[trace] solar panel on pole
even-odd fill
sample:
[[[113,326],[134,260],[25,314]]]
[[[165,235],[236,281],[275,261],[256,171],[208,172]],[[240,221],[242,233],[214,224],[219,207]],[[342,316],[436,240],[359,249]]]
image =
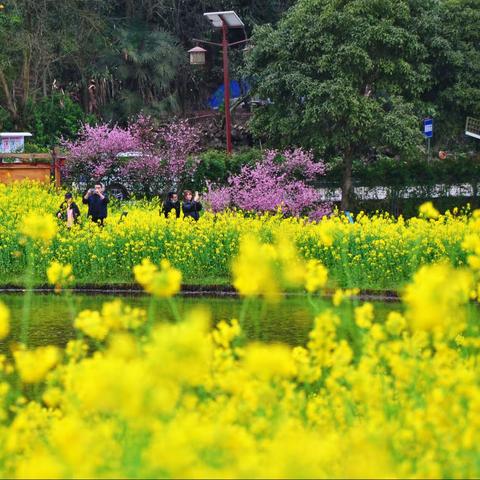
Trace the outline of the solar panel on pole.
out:
[[[222,19],[227,24],[229,28],[244,28],[244,24],[237,14],[233,11],[223,11],[219,12],[208,12],[203,14],[205,15],[215,28],[222,28],[223,24]]]

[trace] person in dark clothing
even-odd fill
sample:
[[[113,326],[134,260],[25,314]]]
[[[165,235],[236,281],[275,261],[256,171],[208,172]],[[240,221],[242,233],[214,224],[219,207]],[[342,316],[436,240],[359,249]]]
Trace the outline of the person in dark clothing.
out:
[[[69,228],[74,224],[78,223],[78,220],[80,216],[80,211],[78,206],[73,200],[73,195],[69,192],[65,194],[64,201],[60,206],[59,210],[57,213],[57,217],[66,223]]]
[[[177,193],[172,191],[173,192],[169,192],[167,200],[163,206],[163,211],[164,215],[168,218],[171,211],[175,210],[176,219],[177,218],[179,218],[180,214],[180,203],[178,199],[178,195]]]
[[[91,218],[93,222],[97,223],[103,227],[104,221],[108,214],[107,205],[109,201],[108,196],[104,194],[104,188],[101,183],[95,184],[95,189],[90,189],[86,194],[83,199],[83,203],[88,205],[88,211],[87,216]]]
[[[185,217],[192,217],[197,222],[199,218],[199,211],[202,210],[202,206],[199,200],[199,196],[198,192],[195,192],[195,197],[190,190],[186,190],[183,195],[184,199],[182,205],[182,210]]]

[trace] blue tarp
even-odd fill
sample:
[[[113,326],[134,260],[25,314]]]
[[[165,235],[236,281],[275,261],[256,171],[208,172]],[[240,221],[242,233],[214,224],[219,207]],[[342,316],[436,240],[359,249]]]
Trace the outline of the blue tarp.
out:
[[[250,90],[250,86],[244,81],[230,80],[230,98],[234,99],[246,94]],[[208,100],[208,104],[210,108],[217,109],[223,104],[224,100],[224,85],[219,86],[212,96]]]

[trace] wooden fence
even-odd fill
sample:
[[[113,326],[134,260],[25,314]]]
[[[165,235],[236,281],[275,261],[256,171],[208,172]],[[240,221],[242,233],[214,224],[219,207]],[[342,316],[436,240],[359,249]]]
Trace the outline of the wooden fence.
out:
[[[0,183],[10,183],[27,179],[47,183],[53,178],[57,187],[61,186],[61,170],[65,157],[59,156],[55,150],[51,153],[0,153]]]

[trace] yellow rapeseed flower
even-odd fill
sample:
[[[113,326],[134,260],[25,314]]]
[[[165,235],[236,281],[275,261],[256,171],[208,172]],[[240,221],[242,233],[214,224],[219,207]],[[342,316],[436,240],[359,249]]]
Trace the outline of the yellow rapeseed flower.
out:
[[[74,322],[74,327],[90,337],[99,340],[104,340],[107,336],[109,332],[109,327],[104,320],[99,312],[95,311],[88,310],[84,310],[77,316]]]
[[[148,285],[152,282],[153,277],[158,270],[157,266],[152,263],[148,258],[142,260],[141,265],[135,265],[133,268],[133,272],[136,280],[139,284],[143,286]]]
[[[265,380],[276,377],[281,378],[288,378],[293,376],[296,371],[295,362],[291,351],[287,346],[278,344],[268,346],[256,343],[251,343],[245,350],[244,364],[247,371],[253,375]]]
[[[155,296],[164,298],[173,296],[179,292],[181,287],[182,275],[179,270],[171,266],[170,262],[165,259],[161,261],[161,269],[155,274],[151,283],[147,289],[147,291]]]
[[[367,329],[372,326],[372,322],[374,318],[374,308],[371,303],[367,302],[360,306],[355,308],[355,322],[359,327],[363,329]]]
[[[57,387],[51,387],[45,391],[42,397],[42,398],[46,405],[50,407],[56,407],[60,404],[62,399],[63,393],[61,389]]]
[[[313,293],[326,286],[328,275],[328,270],[322,263],[317,260],[311,260],[307,261],[306,269],[305,287],[308,293]]]
[[[343,301],[352,297],[358,295],[360,290],[357,288],[351,288],[349,289],[336,289],[332,298],[332,302],[334,306],[339,306]]]
[[[248,297],[263,296],[270,301],[274,301],[278,299],[280,294],[280,288],[278,274],[278,270],[275,264],[277,257],[276,252],[272,245],[259,243],[256,238],[251,235],[247,235],[241,239],[239,253],[232,266],[233,280],[233,284],[237,291],[243,296]]]
[[[224,348],[229,348],[233,339],[239,336],[241,332],[240,326],[238,320],[234,319],[229,323],[222,320],[216,326],[212,333],[212,339],[214,340],[215,344]]]
[[[73,361],[76,361],[86,356],[88,352],[89,348],[87,343],[83,340],[77,339],[69,340],[65,348],[65,353],[67,357]]]
[[[0,340],[1,340],[8,336],[8,335],[10,331],[10,312],[8,308],[4,303],[0,301]]]
[[[64,286],[73,280],[72,270],[72,266],[70,264],[64,265],[57,261],[53,261],[47,269],[47,278],[50,284],[54,285],[57,292]]]
[[[469,300],[471,291],[473,287],[473,277],[469,271],[461,269],[455,269],[447,264],[436,264],[421,267],[419,271],[414,275],[412,283],[405,288],[403,299],[407,307],[407,319],[412,329],[429,331],[436,330],[440,333],[457,335],[463,327],[465,319],[465,311],[464,306]]]
[[[49,371],[57,364],[60,359],[60,352],[58,348],[54,346],[47,346],[31,350],[27,350],[22,348],[14,352],[14,357],[17,370],[21,379],[24,383],[31,384],[41,382]]]
[[[399,335],[406,328],[407,324],[405,319],[401,313],[397,312],[389,312],[386,323],[386,331],[392,335]]]
[[[440,214],[431,201],[428,201],[424,203],[419,207],[419,212],[420,216],[423,216],[427,218],[435,219],[439,218]]]
[[[120,299],[116,299],[112,301],[104,303],[102,307],[101,314],[104,322],[108,329],[117,331],[119,330],[136,329],[144,323],[146,318],[146,313],[143,309],[137,308],[133,308],[128,305],[124,305]]]
[[[55,221],[51,216],[34,212],[32,212],[24,216],[19,227],[19,231],[26,236],[34,240],[40,240],[46,243],[49,243],[57,233],[57,225]]]
[[[134,274],[137,281],[143,287],[145,291],[157,297],[164,298],[172,297],[179,292],[181,287],[182,275],[180,271],[172,266],[168,260],[162,259],[159,269],[147,259],[143,259],[142,264],[134,267]]]

